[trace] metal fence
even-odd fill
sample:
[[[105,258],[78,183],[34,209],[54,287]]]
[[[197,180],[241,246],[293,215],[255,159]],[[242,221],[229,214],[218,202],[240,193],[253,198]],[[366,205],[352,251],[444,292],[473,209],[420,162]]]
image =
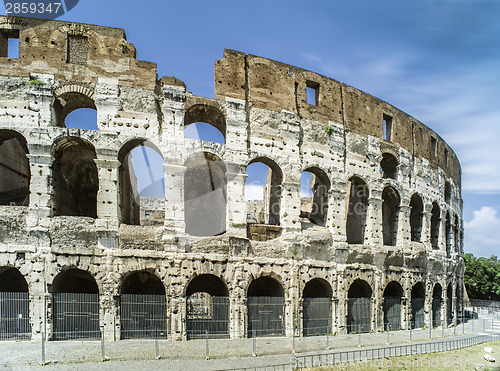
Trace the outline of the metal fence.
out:
[[[99,319],[99,298],[98,294],[75,293],[54,293],[53,298],[53,327],[52,340],[58,340],[81,339],[98,339],[100,336]]]
[[[347,327],[348,333],[353,333],[358,332],[365,333],[371,331],[371,299],[366,297],[361,297],[359,298],[349,298],[348,301]]]
[[[187,301],[187,309],[186,330],[188,339],[206,338],[208,334],[209,338],[225,338],[229,337],[229,297],[217,297],[208,295],[204,296],[200,296],[192,295]]]
[[[411,322],[414,329],[419,328],[421,328],[425,326],[424,308],[425,304],[425,298],[412,298],[411,301],[412,320]]]
[[[120,298],[120,315],[121,325],[120,338],[124,339],[139,338],[153,338],[159,336],[165,337],[167,332],[166,313],[166,295],[160,295],[122,294]]]
[[[433,298],[432,303],[432,325],[433,327],[437,327],[441,325],[441,299],[439,298]]]
[[[393,331],[401,329],[401,297],[385,297],[383,302],[384,322],[384,329]]]
[[[31,326],[29,320],[29,294],[26,292],[0,292],[0,340],[29,340],[31,337]]]
[[[248,337],[263,336],[282,336],[285,334],[284,329],[284,297],[248,297]]]
[[[322,335],[327,333],[332,326],[331,305],[331,299],[327,298],[303,298],[303,332],[304,336]]]

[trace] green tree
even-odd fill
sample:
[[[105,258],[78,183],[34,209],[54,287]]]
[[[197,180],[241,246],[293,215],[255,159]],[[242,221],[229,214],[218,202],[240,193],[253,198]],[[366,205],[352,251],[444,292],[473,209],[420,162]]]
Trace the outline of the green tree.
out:
[[[465,285],[470,298],[473,299],[500,300],[500,263],[495,255],[488,258],[481,257],[477,258],[470,253],[463,254],[466,268],[465,275],[464,274]]]

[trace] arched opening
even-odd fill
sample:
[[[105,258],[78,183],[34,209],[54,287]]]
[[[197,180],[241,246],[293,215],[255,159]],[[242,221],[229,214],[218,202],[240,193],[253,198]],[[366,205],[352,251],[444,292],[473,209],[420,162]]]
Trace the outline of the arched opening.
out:
[[[445,184],[445,189],[444,194],[445,198],[445,202],[449,205],[451,204],[451,188],[450,183],[446,181]]]
[[[223,161],[215,155],[205,152],[192,154],[185,162],[186,169],[184,177],[184,206],[186,233],[193,236],[214,236],[223,234],[226,230],[226,204],[227,200],[226,189],[226,167]]]
[[[331,321],[332,315],[331,311],[332,291],[331,285],[326,280],[318,278],[316,278],[309,281],[305,286],[303,292],[303,332],[304,336],[320,335],[331,332]]]
[[[422,225],[423,213],[423,203],[421,198],[418,194],[414,194],[411,199],[410,204],[411,211],[410,214],[411,239],[411,241],[416,242],[421,242]]]
[[[280,336],[284,335],[284,290],[280,283],[271,277],[263,276],[252,281],[248,289],[247,294],[248,326],[248,337],[263,336]]]
[[[201,338],[205,338],[206,334],[212,338],[229,338],[229,306],[228,289],[224,282],[219,277],[208,274],[203,274],[194,278],[187,287],[186,296],[187,313],[186,326],[187,335],[188,339]]]
[[[55,114],[56,121],[56,125],[60,127],[76,128],[90,130],[98,130],[97,123],[97,109],[94,100],[88,95],[77,92],[65,92],[56,98],[53,105],[53,110]],[[74,116],[72,113],[76,111],[77,111]]]
[[[446,302],[447,306],[447,311],[446,315],[447,319],[447,325],[450,325],[453,321],[453,288],[451,283],[450,283],[447,288]]]
[[[124,280],[121,286],[120,307],[120,321],[121,325],[120,336],[121,339],[139,338],[151,338],[157,336],[166,336],[166,298],[165,287],[159,278],[155,275],[147,271],[137,271],[128,275]]]
[[[383,233],[383,239],[384,245],[389,246],[396,246],[397,240],[398,224],[400,204],[400,198],[398,192],[394,188],[390,187],[385,187],[382,194],[382,198],[383,202],[382,207],[383,227],[382,225]]]
[[[0,130],[0,205],[15,206],[29,206],[30,182],[30,164],[27,156],[28,150],[26,139],[20,134],[11,130]]]
[[[451,247],[452,249],[451,242],[451,221],[449,212],[447,212],[445,222],[445,230],[446,250],[446,255],[448,258],[451,257]]]
[[[434,249],[438,249],[439,247],[439,243],[440,223],[441,220],[440,215],[440,209],[437,203],[435,202],[434,201],[431,213],[431,244]]]
[[[330,182],[325,172],[318,168],[308,168],[302,173],[300,181],[301,185],[301,192],[300,190],[301,201],[300,216],[302,224],[302,228],[306,228],[312,224],[321,226],[325,226],[326,222],[328,207],[328,193],[330,186]]]
[[[29,317],[29,300],[28,285],[23,275],[16,268],[8,267],[0,267],[0,339],[5,340],[13,339],[18,340],[29,340],[31,337],[31,327]]]
[[[69,269],[59,273],[54,279],[50,291],[53,295],[53,327],[52,340],[62,340],[92,338],[100,338],[99,321],[99,291],[97,283],[90,273],[79,269]]]
[[[186,111],[184,118],[184,126],[185,130],[184,133],[186,138],[221,143],[225,143],[226,131],[226,120],[224,115],[218,108],[204,104],[195,104]]]
[[[85,140],[77,137],[64,137],[57,140],[54,144],[53,184],[55,203],[54,215],[81,216],[97,218],[97,194],[99,187],[99,182],[97,166],[94,160],[97,158],[94,146]]]
[[[453,230],[454,236],[455,252],[458,253],[460,252],[460,242],[459,225],[459,221],[458,216],[455,216]]]
[[[436,327],[440,326],[441,322],[441,312],[442,292],[442,288],[440,284],[436,283],[433,290],[432,309],[432,327]]]
[[[119,172],[119,179],[120,185],[119,189],[120,199],[120,221],[125,224],[133,225],[154,226],[160,226],[164,224],[165,208],[165,189],[164,170],[163,166],[164,162],[160,150],[152,143],[144,139],[136,139],[126,143],[119,152],[118,159],[120,163]]]
[[[387,179],[397,179],[398,167],[398,161],[394,155],[387,153],[383,153],[382,155],[382,159],[380,163],[380,171],[382,175],[382,178]]]
[[[87,130],[98,130],[97,121],[97,111],[92,108],[80,108],[82,109],[77,109],[69,114],[65,119],[64,124],[65,128],[75,128]]]
[[[386,287],[383,294],[384,300],[383,304],[384,324],[384,329],[392,331],[401,329],[401,314],[402,308],[401,303],[403,295],[403,289],[399,283],[395,281],[391,281]]]
[[[267,158],[256,158],[248,164],[246,171],[247,176],[245,187],[247,206],[247,235],[249,239],[261,241],[269,240],[277,237],[281,234],[280,223],[280,211],[282,188],[282,172],[278,165],[273,161]]]
[[[412,316],[411,323],[412,328],[421,328],[425,326],[424,318],[425,314],[424,310],[425,302],[425,287],[421,281],[413,286],[411,293],[411,312]]]
[[[372,290],[369,284],[365,280],[357,279],[349,286],[348,297],[347,324],[347,333],[365,333],[371,331],[371,302]]]
[[[368,199],[369,196],[367,184],[359,178],[353,177],[348,181],[347,188],[347,195],[346,197],[348,201],[347,210],[346,232],[347,238],[347,242],[350,244],[363,244],[365,238],[366,218]]]

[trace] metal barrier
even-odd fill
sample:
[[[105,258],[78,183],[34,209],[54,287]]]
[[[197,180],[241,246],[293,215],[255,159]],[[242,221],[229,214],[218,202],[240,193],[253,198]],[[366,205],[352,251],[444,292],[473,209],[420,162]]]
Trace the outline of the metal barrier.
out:
[[[383,302],[384,322],[384,329],[393,331],[401,329],[401,297],[385,297]]]
[[[412,319],[413,317],[412,323],[414,327],[412,328],[416,329],[417,328],[421,328],[425,326],[425,321],[424,317],[425,313],[424,310],[425,302],[425,298],[411,298],[411,303]]]
[[[371,331],[371,299],[367,297],[362,297],[358,298],[348,298],[348,304],[347,327],[349,333],[357,332],[366,333]]]
[[[52,340],[87,339],[97,339],[100,337],[99,320],[99,298],[98,294],[73,293],[54,293],[53,300],[53,318],[54,324],[52,336]]]
[[[120,336],[122,339],[141,338],[153,338],[159,334],[166,336],[167,331],[166,314],[166,299],[165,295],[151,295],[129,294],[121,294],[120,311],[121,327]]]
[[[304,336],[323,335],[329,332],[332,326],[331,309],[331,298],[303,298],[303,320]]]
[[[282,336],[285,334],[284,329],[284,297],[249,297],[248,299],[248,337],[259,336]]]
[[[192,295],[187,301],[187,309],[186,330],[188,339],[196,339],[209,337],[212,338],[229,338],[229,298],[227,297]]]
[[[26,292],[0,292],[0,340],[29,340],[31,337],[31,325],[29,321],[29,294]]]

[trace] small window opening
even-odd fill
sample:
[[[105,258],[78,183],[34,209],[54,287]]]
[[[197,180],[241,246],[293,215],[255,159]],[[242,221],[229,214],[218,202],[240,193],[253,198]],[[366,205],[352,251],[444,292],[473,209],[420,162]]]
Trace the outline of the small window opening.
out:
[[[145,211],[145,216],[148,217],[150,216],[150,211]]]
[[[432,137],[431,137],[430,141],[431,149],[431,154],[432,156],[436,156],[437,150],[437,142],[436,138]]]
[[[0,33],[0,57],[19,58],[19,30],[2,30]]]
[[[307,81],[307,86],[306,90],[307,98],[307,103],[310,105],[318,106],[319,90],[319,84],[313,82]]]
[[[448,159],[449,155],[448,154],[448,150],[446,149],[445,148],[444,153],[445,165],[448,166]]]
[[[384,114],[383,117],[383,132],[384,140],[389,141],[391,141],[392,137],[392,117],[388,115]]]

